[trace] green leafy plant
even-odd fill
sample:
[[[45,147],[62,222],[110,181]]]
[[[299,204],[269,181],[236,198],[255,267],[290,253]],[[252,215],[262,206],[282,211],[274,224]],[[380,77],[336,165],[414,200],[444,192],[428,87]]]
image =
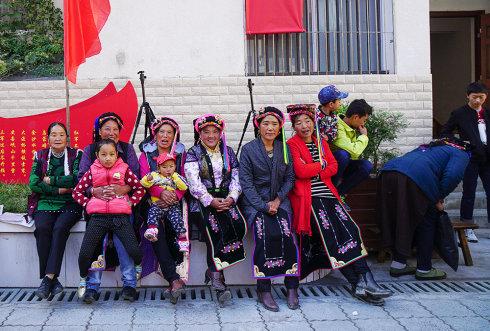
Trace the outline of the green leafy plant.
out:
[[[19,184],[6,184],[0,183],[0,204],[4,206],[4,212],[23,213],[27,213],[27,198],[31,191],[27,185]]]
[[[63,76],[63,23],[61,10],[55,7],[52,0],[12,0],[0,3],[0,78],[27,75],[37,77]]]
[[[384,110],[380,111],[373,110],[373,112],[366,123],[366,127],[368,131],[369,140],[368,144],[361,157],[365,159],[369,159],[373,164],[373,171],[377,172],[382,165],[389,160],[399,155],[399,149],[395,147],[382,146],[383,144],[395,142],[400,132],[407,128],[409,123],[401,112],[393,112]],[[339,115],[344,116],[348,107],[348,103],[344,103],[340,108],[338,112]]]
[[[371,160],[374,166],[372,170],[376,171],[387,161],[399,155],[399,149],[395,147],[388,147],[382,146],[382,144],[389,143],[394,143],[398,136],[404,129],[408,127],[408,122],[401,113],[388,111],[374,111],[366,123],[366,127],[368,131],[369,138],[369,142],[362,155],[363,158]]]

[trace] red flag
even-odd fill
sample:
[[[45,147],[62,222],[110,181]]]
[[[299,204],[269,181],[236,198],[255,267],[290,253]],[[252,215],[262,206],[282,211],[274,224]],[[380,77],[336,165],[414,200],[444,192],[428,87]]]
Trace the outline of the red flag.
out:
[[[281,33],[304,32],[305,30],[303,26],[303,0],[246,0],[246,30],[247,34],[268,34]]]
[[[104,25],[111,11],[109,0],[64,0],[64,49],[65,75],[71,83],[76,83],[76,79],[78,67],[89,57],[100,53],[101,49],[101,44],[99,38],[99,33]]]

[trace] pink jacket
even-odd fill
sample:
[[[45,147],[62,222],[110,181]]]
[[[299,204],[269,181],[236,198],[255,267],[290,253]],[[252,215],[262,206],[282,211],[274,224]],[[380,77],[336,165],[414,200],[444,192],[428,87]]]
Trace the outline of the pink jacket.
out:
[[[103,167],[98,160],[96,160],[74,189],[73,196],[76,201],[86,207],[87,214],[132,214],[130,202],[137,204],[141,199],[144,194],[144,189],[139,182],[138,178],[128,169],[128,165],[119,158],[111,169]],[[95,188],[112,184],[123,185],[127,184],[131,186],[134,193],[131,199],[127,194],[123,196],[117,196],[111,200],[107,201],[93,197],[89,199],[83,195],[85,188],[91,186]]]

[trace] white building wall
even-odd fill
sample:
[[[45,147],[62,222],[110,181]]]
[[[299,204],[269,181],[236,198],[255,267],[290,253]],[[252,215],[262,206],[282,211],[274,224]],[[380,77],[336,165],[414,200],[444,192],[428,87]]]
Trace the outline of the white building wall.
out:
[[[485,10],[486,13],[490,13],[490,0],[430,0],[430,11],[470,11]]]
[[[228,76],[244,75],[245,65],[244,0],[183,0],[175,1],[147,0],[137,5],[131,0],[111,1],[111,13],[100,35],[102,50],[99,55],[88,59],[86,63],[79,68],[79,79],[133,78],[138,70],[144,70],[154,77]]]
[[[317,103],[317,93],[326,84],[336,84],[339,89],[350,92],[348,101],[357,98],[364,98],[378,110],[382,109],[402,112],[410,122],[410,127],[401,134],[396,146],[405,152],[414,146],[427,141],[431,137],[432,119],[432,87],[430,75],[338,75],[334,76],[310,76],[262,77],[252,78],[255,84],[254,95],[256,109],[266,105],[272,105],[284,110],[287,105],[293,103]],[[183,142],[188,146],[193,142],[192,120],[198,115],[211,112],[222,114],[227,121],[227,139],[230,145],[236,148],[238,143],[250,104],[247,86],[247,77],[215,77],[159,78],[149,77],[146,83],[146,92],[147,98],[157,116],[168,115],[176,119],[181,125]],[[34,82],[0,82],[0,116],[10,117],[40,113],[64,107],[65,103],[64,81],[36,81]],[[102,89],[109,82],[103,78],[98,80],[84,80],[69,88],[73,103],[87,99]],[[140,99],[141,93],[138,80],[133,78],[132,82]],[[128,81],[124,79],[115,79],[116,88],[120,88]],[[252,140],[253,131],[250,125],[244,142]],[[138,135],[136,142],[142,141],[142,136]],[[290,131],[291,124],[287,123],[286,128]],[[144,131],[140,126],[139,133]]]
[[[176,1],[146,0],[143,5],[135,6],[132,0],[111,1],[112,11],[101,33],[102,51],[99,55],[88,59],[79,69],[79,79],[88,79],[133,78],[138,70],[143,70],[155,77],[234,76],[243,76],[245,72],[245,21],[244,0],[182,0]],[[395,36],[395,50],[396,72],[401,74],[428,75],[430,66],[429,21],[429,0],[393,0],[393,13]]]

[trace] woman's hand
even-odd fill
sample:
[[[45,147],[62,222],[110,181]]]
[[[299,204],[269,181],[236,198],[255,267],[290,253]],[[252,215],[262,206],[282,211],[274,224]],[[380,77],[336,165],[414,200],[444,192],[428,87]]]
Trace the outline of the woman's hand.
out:
[[[171,191],[165,190],[160,194],[160,200],[155,202],[156,205],[161,208],[167,208],[172,205],[178,203],[177,195],[176,195],[175,191]]]
[[[46,176],[43,178],[43,182],[48,185],[50,185],[50,177]]]
[[[60,188],[58,189],[58,193],[59,195],[66,194],[70,194],[72,193],[72,189],[68,188]]]
[[[436,209],[441,212],[444,211],[444,202],[443,200],[439,200],[435,205]]]
[[[222,206],[228,210],[232,207],[235,203],[234,199],[230,197],[225,198],[227,199],[222,200]]]
[[[219,212],[221,211],[222,207],[222,199],[218,198],[213,198],[210,204],[211,207],[215,209]]]
[[[267,212],[271,215],[273,215],[277,214],[277,212],[281,202],[279,198],[277,196],[276,199],[267,203],[269,207],[269,211]]]
[[[114,198],[115,195],[113,189],[112,189],[108,186],[100,186],[102,187],[93,188],[92,191],[92,196],[99,199],[103,200],[108,201]]]
[[[128,185],[122,185],[112,184],[107,187],[112,191],[115,196],[123,196],[127,194],[131,191],[131,187]]]

